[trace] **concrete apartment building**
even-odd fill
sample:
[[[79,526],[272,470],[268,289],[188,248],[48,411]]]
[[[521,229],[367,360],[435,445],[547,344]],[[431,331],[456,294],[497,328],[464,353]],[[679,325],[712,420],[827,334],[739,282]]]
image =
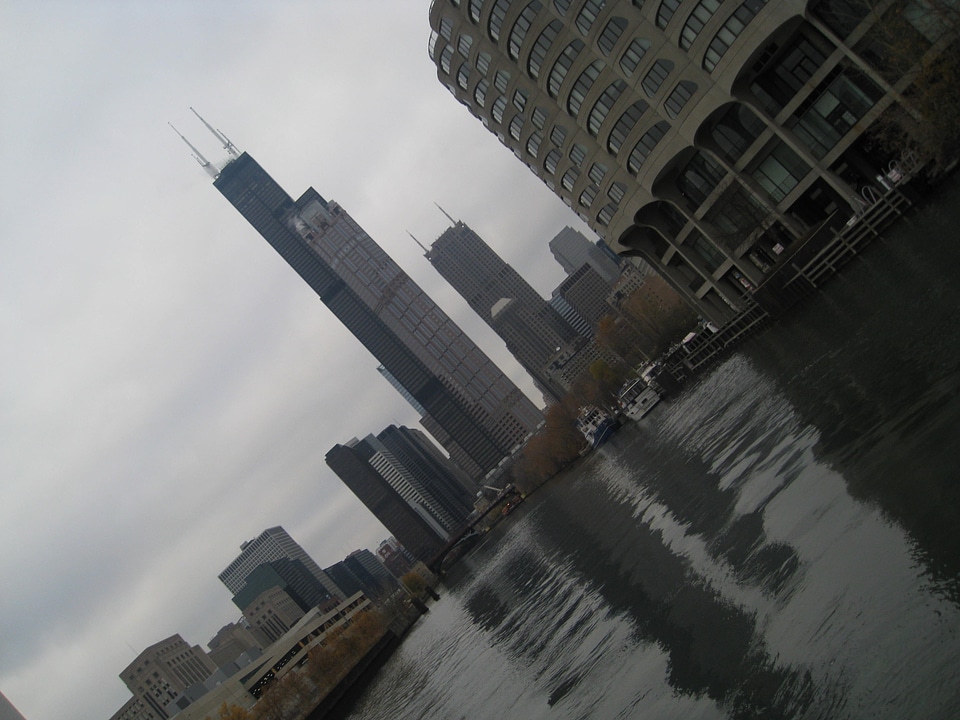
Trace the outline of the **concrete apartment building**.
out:
[[[924,20],[922,1],[793,0],[434,0],[430,10],[431,37],[429,48],[440,82],[621,256],[643,257],[705,318],[721,325],[757,302],[779,303],[777,283],[768,283],[802,245],[830,235],[869,203],[884,197],[891,159],[867,144],[864,136],[907,83],[887,80],[877,69],[879,54],[869,32],[881,14],[904,8],[907,30],[936,53],[944,27]]]

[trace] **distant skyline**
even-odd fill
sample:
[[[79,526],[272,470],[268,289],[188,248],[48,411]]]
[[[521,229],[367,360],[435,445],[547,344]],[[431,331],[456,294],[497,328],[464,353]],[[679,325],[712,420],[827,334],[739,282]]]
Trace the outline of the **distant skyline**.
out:
[[[109,717],[127,697],[118,674],[143,648],[175,633],[203,647],[222,625],[239,616],[217,578],[240,544],[267,527],[282,525],[325,567],[357,549],[373,548],[389,534],[323,464],[331,445],[397,423],[416,426],[417,416],[313,294],[222,199],[166,122],[170,121],[207,152],[188,107],[193,106],[243,150],[251,150],[285,188],[318,187],[343,206],[538,404],[539,395],[498,339],[432,269],[407,231],[428,245],[450,224],[433,202],[472,227],[545,296],[564,276],[546,244],[566,224],[596,236],[438,84],[427,51],[429,2],[408,0],[252,3],[8,1],[0,12],[0,85],[4,90],[0,285],[0,473],[0,533],[10,551],[2,558],[0,689],[29,720]],[[362,370],[363,387],[329,381]]]

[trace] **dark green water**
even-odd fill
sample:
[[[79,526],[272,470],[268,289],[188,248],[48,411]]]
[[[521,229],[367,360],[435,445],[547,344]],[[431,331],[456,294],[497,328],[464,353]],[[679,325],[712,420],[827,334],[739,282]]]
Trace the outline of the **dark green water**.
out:
[[[960,335],[957,330],[960,295],[960,183],[954,183],[805,306],[641,421],[624,429],[576,471],[553,480],[447,577],[446,590],[363,697],[352,718],[960,718]]]

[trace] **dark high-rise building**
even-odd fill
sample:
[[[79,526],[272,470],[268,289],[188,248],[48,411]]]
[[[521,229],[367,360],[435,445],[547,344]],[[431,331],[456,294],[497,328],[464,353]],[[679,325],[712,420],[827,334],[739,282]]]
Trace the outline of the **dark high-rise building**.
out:
[[[343,560],[324,570],[345,589],[351,588],[350,593],[361,592],[374,599],[386,596],[399,587],[397,580],[377,558],[368,550],[356,550]]]
[[[567,389],[550,370],[551,362],[561,354],[570,354],[571,346],[579,340],[579,334],[543,297],[470,228],[461,222],[457,222],[436,240],[426,254],[427,259],[467,302],[474,311],[503,339],[511,353],[530,375],[538,387],[551,402],[559,399]]]
[[[226,141],[233,158],[216,176],[214,185],[319,295],[322,301],[382,365],[387,374],[415,400],[415,406],[424,409],[423,426],[445,447],[454,461],[475,479],[491,470],[536,428],[542,419],[541,412],[342,208],[310,188],[296,202],[246,153],[240,154]]]
[[[305,612],[313,608],[331,609],[337,601],[300,560],[279,559],[260,565],[247,576],[244,586],[233,598],[234,604],[242,611],[246,610],[253,601],[266,590],[275,587],[282,589]],[[352,594],[341,587],[345,598]]]
[[[370,461],[380,454],[369,442],[355,439],[344,445],[337,444],[326,455],[326,463],[353,493],[402,544],[419,560],[428,561],[445,545],[447,535],[443,528],[424,506],[416,502],[408,502],[374,466]]]
[[[442,508],[454,519],[454,526],[459,527],[473,510],[474,495],[471,481],[437,449],[435,445],[420,431],[402,426],[390,425],[376,437],[389,452],[410,482],[421,494],[431,506]]]
[[[612,289],[612,285],[596,272],[591,264],[586,263],[567,278],[556,288],[556,293],[561,296],[576,310],[579,315],[594,328],[603,316],[611,313],[612,309],[607,301]]]

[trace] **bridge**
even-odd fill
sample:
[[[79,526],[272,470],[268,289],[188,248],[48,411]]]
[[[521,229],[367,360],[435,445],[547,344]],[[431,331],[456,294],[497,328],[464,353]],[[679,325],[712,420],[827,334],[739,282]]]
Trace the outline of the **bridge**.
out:
[[[467,542],[474,540],[480,537],[482,533],[476,529],[477,524],[484,518],[493,511],[501,509],[501,501],[510,497],[520,498],[520,492],[510,483],[501,490],[485,511],[480,514],[449,539],[448,541],[426,565],[436,575],[443,575],[443,562],[453,550]]]

